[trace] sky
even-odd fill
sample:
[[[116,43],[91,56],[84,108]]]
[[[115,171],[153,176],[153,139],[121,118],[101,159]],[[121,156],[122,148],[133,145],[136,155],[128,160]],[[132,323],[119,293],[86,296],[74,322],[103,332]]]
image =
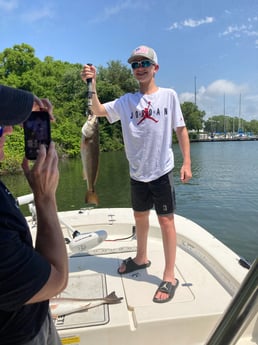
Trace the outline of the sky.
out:
[[[153,47],[157,53],[160,67],[155,80],[159,86],[173,88],[178,94],[181,103],[187,101],[196,103],[199,109],[206,112],[205,120],[212,116],[224,114],[230,116],[240,116],[247,121],[258,120],[258,0],[107,0],[71,0],[0,0],[0,52],[17,44],[25,43],[31,45],[35,50],[35,55],[42,60],[49,55],[55,60],[84,64],[89,62],[97,66],[107,67],[111,60],[119,61],[129,67],[127,60],[133,49],[140,45],[147,45]]]

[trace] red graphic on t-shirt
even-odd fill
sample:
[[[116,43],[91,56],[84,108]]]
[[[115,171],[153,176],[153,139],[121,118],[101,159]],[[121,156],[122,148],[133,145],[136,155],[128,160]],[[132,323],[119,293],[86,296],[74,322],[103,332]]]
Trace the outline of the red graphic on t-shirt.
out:
[[[152,102],[148,102],[148,107],[143,110],[143,116],[139,122],[136,124],[138,125],[146,119],[149,119],[157,123],[159,121],[157,120],[151,116],[149,110],[151,103]]]

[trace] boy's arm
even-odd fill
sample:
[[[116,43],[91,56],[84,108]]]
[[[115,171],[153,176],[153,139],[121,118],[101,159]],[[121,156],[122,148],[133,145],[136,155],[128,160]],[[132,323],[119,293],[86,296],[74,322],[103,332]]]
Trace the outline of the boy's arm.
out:
[[[192,177],[191,165],[190,150],[190,143],[187,129],[184,125],[184,127],[179,127],[176,129],[176,133],[183,158],[183,164],[180,171],[180,178],[183,183],[187,183]]]

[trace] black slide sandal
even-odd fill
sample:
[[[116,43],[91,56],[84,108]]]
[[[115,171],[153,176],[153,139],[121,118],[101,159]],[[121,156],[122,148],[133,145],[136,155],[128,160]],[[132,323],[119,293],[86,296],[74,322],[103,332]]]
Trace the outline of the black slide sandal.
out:
[[[151,262],[149,260],[148,263],[139,265],[135,263],[131,257],[130,257],[122,261],[122,263],[125,265],[125,270],[122,272],[119,271],[120,266],[117,271],[119,274],[123,274],[130,273],[134,271],[142,269],[147,268],[151,265]]]

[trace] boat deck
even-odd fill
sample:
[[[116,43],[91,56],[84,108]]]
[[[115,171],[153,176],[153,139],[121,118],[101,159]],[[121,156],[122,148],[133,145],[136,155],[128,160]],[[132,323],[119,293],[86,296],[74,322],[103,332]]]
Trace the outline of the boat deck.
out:
[[[136,241],[134,237],[128,239],[118,240],[132,235],[133,220],[131,209],[100,210],[94,209],[79,213],[75,211],[61,212],[59,217],[62,221],[81,233],[99,230],[105,230],[108,234],[108,239],[86,253],[73,254],[67,245],[69,255],[70,275],[68,287],[62,295],[74,298],[95,298],[104,297],[114,290],[116,295],[123,298],[122,303],[111,305],[103,305],[83,311],[60,317],[55,321],[64,344],[121,344],[164,344],[185,345],[204,344],[209,335],[240,285],[248,271],[239,265],[237,255],[231,251],[216,239],[197,225],[182,217],[176,216],[178,243],[176,263],[176,278],[180,281],[175,296],[170,302],[162,304],[153,303],[152,299],[161,280],[164,266],[164,258],[160,230],[154,212],[151,216],[151,226],[148,244],[149,259],[152,263],[149,268],[122,275],[117,274],[117,270],[122,260],[130,256],[134,258],[136,249]],[[237,344],[252,344],[253,334],[247,334],[245,341]],[[64,237],[70,236],[68,229],[64,226]]]

